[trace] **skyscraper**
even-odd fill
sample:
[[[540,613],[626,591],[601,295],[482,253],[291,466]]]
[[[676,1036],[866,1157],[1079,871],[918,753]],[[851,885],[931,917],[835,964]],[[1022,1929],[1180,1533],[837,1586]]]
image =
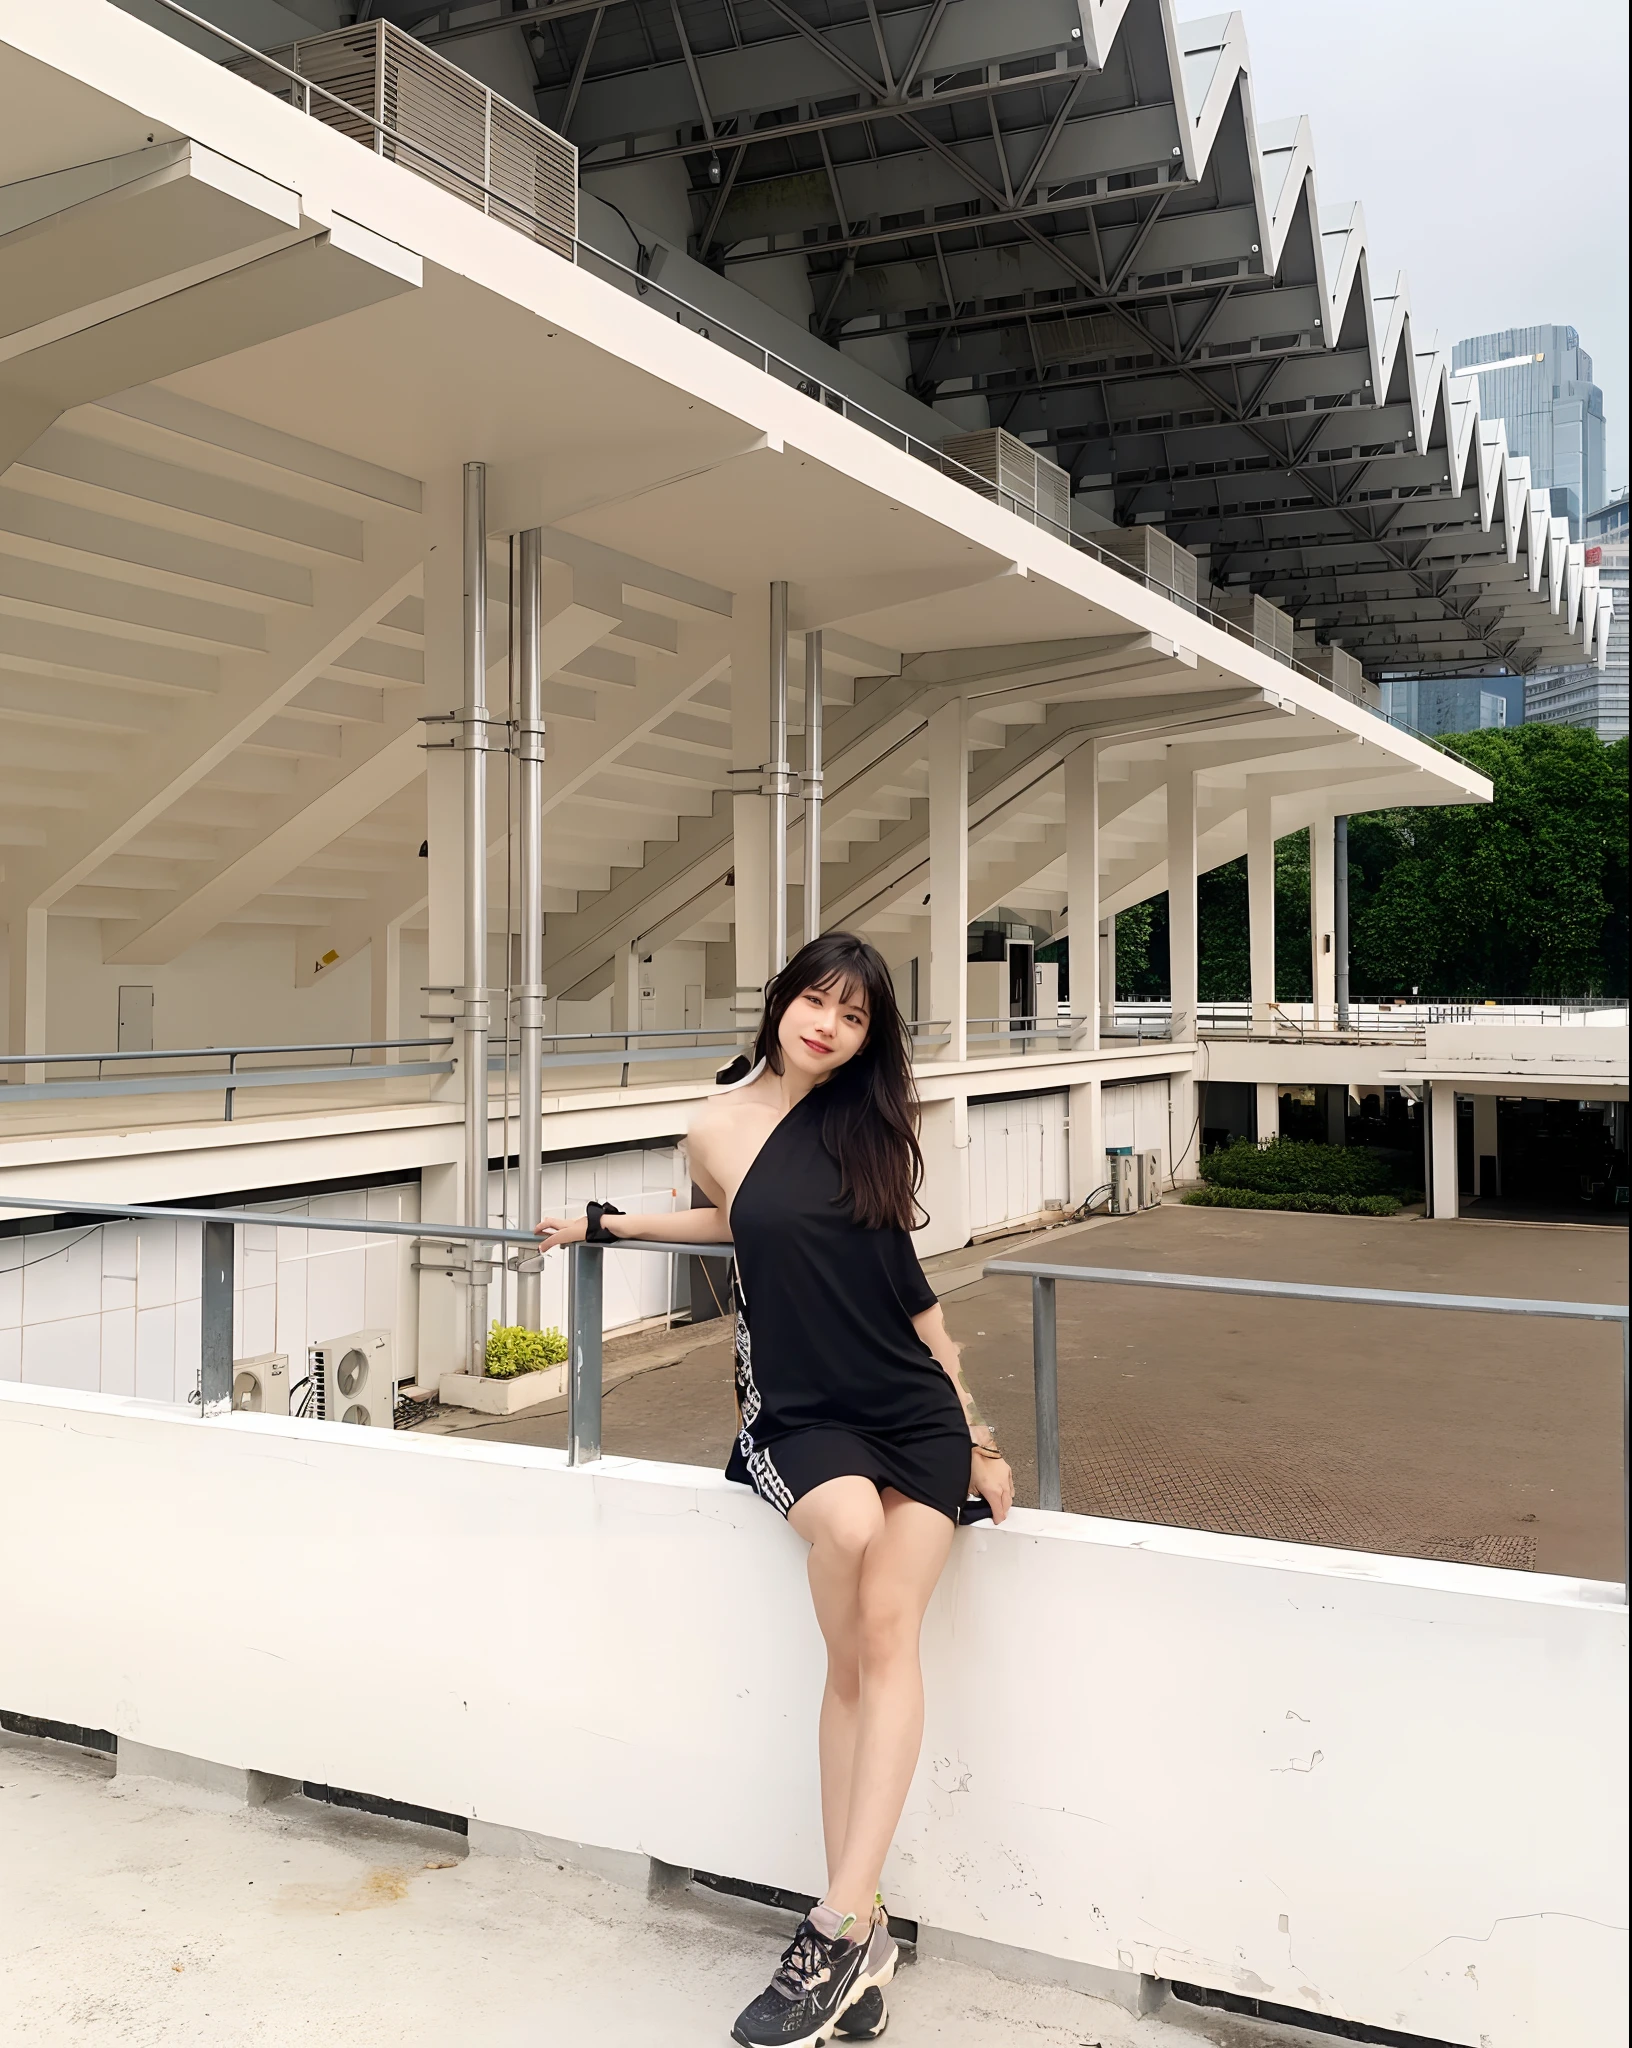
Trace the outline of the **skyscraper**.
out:
[[[1571,539],[1581,539],[1584,516],[1602,506],[1606,500],[1605,443],[1602,392],[1592,380],[1592,362],[1573,326],[1539,325],[1484,334],[1458,342],[1453,349],[1453,372],[1478,375],[1480,416],[1505,420],[1509,451],[1530,459],[1532,486],[1551,492],[1553,513],[1569,518]]]

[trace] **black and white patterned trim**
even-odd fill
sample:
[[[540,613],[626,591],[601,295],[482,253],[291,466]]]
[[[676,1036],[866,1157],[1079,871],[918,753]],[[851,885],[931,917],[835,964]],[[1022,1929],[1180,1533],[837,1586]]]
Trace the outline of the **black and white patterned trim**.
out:
[[[752,1429],[762,1410],[762,1400],[753,1375],[751,1338],[746,1311],[746,1303],[735,1267],[732,1271],[732,1288],[735,1313],[735,1385],[739,1414],[739,1449],[753,1485],[760,1496],[786,1518],[795,1498],[773,1462],[769,1449],[756,1448]]]
[[[765,1501],[786,1518],[795,1502],[793,1495],[775,1466],[768,1449],[759,1449],[746,1457],[746,1464],[755,1489]]]

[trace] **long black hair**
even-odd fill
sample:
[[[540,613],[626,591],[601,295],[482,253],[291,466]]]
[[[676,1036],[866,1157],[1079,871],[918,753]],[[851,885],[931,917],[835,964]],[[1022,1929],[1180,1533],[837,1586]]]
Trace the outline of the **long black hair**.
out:
[[[824,1145],[840,1166],[841,1198],[850,1201],[856,1221],[864,1227],[916,1229],[923,1218],[916,1198],[925,1170],[918,1135],[920,1107],[913,1075],[910,1032],[901,1015],[888,965],[876,949],[854,934],[834,931],[806,944],[767,985],[765,1010],[752,1055],[778,1074],[784,1070],[778,1031],[787,1009],[804,991],[838,989],[842,1000],[863,999],[870,1023],[862,1048],[821,1086]]]

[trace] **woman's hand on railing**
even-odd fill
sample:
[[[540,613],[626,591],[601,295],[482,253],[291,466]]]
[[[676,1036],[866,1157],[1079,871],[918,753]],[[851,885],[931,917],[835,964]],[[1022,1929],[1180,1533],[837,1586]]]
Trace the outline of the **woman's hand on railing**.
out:
[[[535,1235],[539,1238],[543,1250],[547,1251],[585,1241],[589,1222],[586,1216],[573,1219],[544,1218],[535,1228]]]

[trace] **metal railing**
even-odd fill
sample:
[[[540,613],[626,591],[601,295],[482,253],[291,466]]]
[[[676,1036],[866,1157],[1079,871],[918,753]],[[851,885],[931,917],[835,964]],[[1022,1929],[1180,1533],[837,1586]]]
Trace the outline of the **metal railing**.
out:
[[[1387,1290],[1004,1260],[993,1260],[983,1267],[983,1278],[1030,1278],[1032,1289],[1033,1366],[1039,1505],[1052,1511],[1061,1509],[1060,1427],[1058,1381],[1057,1293],[1059,1282],[1112,1285],[1263,1298],[1614,1323],[1621,1327],[1623,1494],[1623,1592],[1628,1580],[1628,1549],[1632,1536],[1632,1496],[1627,1483],[1632,1471],[1632,1412],[1628,1381],[1628,1307],[1624,1305]]]
[[[452,1072],[450,1060],[357,1064],[358,1052],[449,1047],[452,1039],[440,1037],[279,1045],[45,1053],[40,1052],[0,1055],[0,1069],[94,1066],[94,1078],[12,1082],[0,1079],[0,1108],[17,1102],[141,1094],[207,1092],[221,1086],[225,1097],[224,1120],[233,1121],[236,1092],[242,1089],[376,1079],[403,1079]],[[103,1073],[107,1063],[137,1065],[178,1061],[226,1062],[224,1072],[214,1068],[110,1078]],[[346,1053],[346,1063],[241,1068],[245,1059]]]
[[[1619,1324],[1621,1329],[1623,1493],[1623,1590],[1628,1580],[1627,1552],[1632,1533],[1632,1405],[1629,1401],[1628,1310],[1626,1305],[1398,1291],[1003,1260],[986,1263],[982,1278],[1028,1278],[1032,1284],[1033,1367],[1039,1507],[1062,1510],[1056,1289],[1061,1281],[1364,1306],[1413,1308]],[[0,1207],[51,1216],[76,1215],[98,1222],[149,1219],[199,1222],[202,1242],[199,1399],[201,1417],[232,1411],[235,1229],[243,1227],[343,1233],[441,1244],[477,1246],[512,1245],[539,1256],[538,1239],[530,1232],[495,1226],[283,1215],[270,1211],[86,1202],[44,1194],[0,1195]],[[728,1260],[735,1256],[732,1243],[630,1239],[606,1245],[575,1243],[569,1251],[567,1460],[570,1466],[591,1463],[602,1456],[604,1255],[609,1250]]]
[[[724,320],[665,288],[644,272],[575,237],[570,260],[708,340],[987,499],[1052,533],[1062,543],[1163,597],[1237,641],[1249,645],[1336,696],[1331,677],[1293,655],[1266,646],[1259,635],[1077,533],[1040,515],[1036,507],[997,489],[991,481],[944,454],[941,449],[864,406],[808,369],[778,354]],[[388,140],[397,156],[418,156],[433,168],[421,173],[446,190],[451,182],[466,188],[483,211],[520,214],[514,195],[500,192],[447,157],[236,38],[173,0],[152,0],[154,4],[285,78],[308,106],[314,93],[369,129],[378,144]],[[1411,738],[1461,764],[1461,757],[1434,737],[1412,731]],[[631,230],[639,267],[649,254]],[[1379,707],[1358,705],[1385,724]],[[550,224],[529,215],[540,229]]]
[[[197,1222],[202,1226],[199,1405],[201,1417],[214,1417],[232,1411],[234,1371],[233,1314],[236,1228],[267,1228],[354,1234],[374,1238],[396,1238],[449,1246],[469,1245],[472,1265],[479,1245],[511,1245],[541,1256],[537,1237],[530,1231],[423,1221],[400,1221],[284,1215],[271,1211],[87,1202],[41,1194],[22,1196],[0,1194],[0,1208],[88,1218],[95,1223],[145,1219]],[[735,1256],[731,1242],[700,1243],[619,1238],[609,1245],[578,1243],[569,1247],[567,1460],[570,1465],[592,1463],[602,1456],[604,1253],[609,1250],[728,1260]]]

